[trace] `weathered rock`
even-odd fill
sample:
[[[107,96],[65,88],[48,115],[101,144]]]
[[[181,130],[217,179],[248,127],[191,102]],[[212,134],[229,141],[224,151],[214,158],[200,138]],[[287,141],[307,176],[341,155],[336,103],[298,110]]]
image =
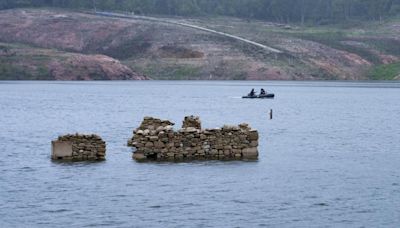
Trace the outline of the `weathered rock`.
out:
[[[151,148],[155,145],[151,142],[147,142],[145,145],[146,148]]]
[[[156,136],[151,136],[149,137],[150,141],[154,141],[153,142],[158,140],[159,138]]]
[[[257,141],[259,138],[258,131],[254,130],[250,130],[249,133],[249,140],[252,141]]]
[[[163,126],[159,126],[156,130],[156,132],[160,132],[164,130],[164,127]]]
[[[189,133],[199,132],[197,131],[199,130],[193,127],[186,127],[188,128],[184,128],[183,131]]]
[[[165,144],[163,142],[157,141],[155,142],[154,143],[154,147],[158,149],[164,148],[165,146]]]
[[[256,159],[258,156],[258,152],[257,148],[253,148],[255,147],[251,148],[246,148],[242,150],[242,154],[243,158],[248,159]]]
[[[142,161],[147,159],[147,157],[142,153],[133,153],[133,159],[134,159],[138,161]]]
[[[165,127],[165,131],[169,132],[167,131],[172,131],[173,130],[173,126],[167,126]]]
[[[250,144],[251,147],[258,147],[258,141],[251,141]]]

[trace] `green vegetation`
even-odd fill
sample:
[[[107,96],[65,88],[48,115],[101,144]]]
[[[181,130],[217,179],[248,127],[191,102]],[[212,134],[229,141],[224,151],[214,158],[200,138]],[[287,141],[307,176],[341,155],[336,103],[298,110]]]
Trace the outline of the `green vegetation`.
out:
[[[334,32],[326,31],[321,31],[323,32],[306,33],[290,34],[294,36],[302,39],[314,41],[328,46],[337,49],[356,54],[372,63],[377,64],[382,64],[381,59],[376,54],[372,53],[370,48],[363,47],[346,44],[346,42],[351,41],[358,41],[357,39],[353,39],[347,36],[344,32],[340,31],[332,31]],[[382,44],[385,45],[387,44]]]
[[[36,71],[38,76],[40,80],[50,80],[52,79],[49,71],[48,67],[44,65],[39,65],[38,67],[37,65]]]
[[[398,15],[400,11],[400,0],[245,0],[150,0],[88,0],[84,1],[80,0],[71,0],[67,1],[63,0],[2,0],[0,3],[0,9],[20,7],[41,7],[46,6],[66,8],[83,9],[113,10],[134,12],[137,14],[152,14],[181,15],[186,16],[191,15],[219,15],[232,16],[250,19],[257,19],[274,21],[286,23],[310,23],[322,25],[343,22],[351,23],[352,20],[373,20],[380,21],[386,17]]]
[[[400,41],[396,39],[392,38],[380,38],[378,39],[363,39],[365,42],[376,48],[384,53],[391,55],[398,56],[400,55]]]
[[[174,68],[171,73],[172,74],[170,79],[177,80],[185,80],[189,79],[195,75],[197,76],[198,74],[198,70],[199,69],[188,66],[179,66],[181,67]]]
[[[12,65],[6,63],[2,60],[0,58],[0,80],[13,80],[17,79],[23,75],[27,74],[26,73],[26,72],[19,68]]]
[[[5,61],[1,56],[0,59],[0,80],[52,80],[48,67],[44,65],[39,65],[34,68],[33,69],[22,65],[16,64],[15,62]]]
[[[232,76],[232,80],[246,80],[247,75],[243,72],[238,72]]]
[[[400,63],[398,62],[399,63],[394,63],[385,65],[381,65],[373,68],[369,73],[369,78],[375,80],[392,80],[400,75]]]
[[[144,72],[145,75],[149,76],[154,79],[165,80],[189,80],[193,79],[200,78],[201,76],[200,68],[188,65],[178,65],[176,64],[172,65],[160,63],[154,63],[156,64],[150,63],[152,64],[148,64],[145,66],[136,66],[132,69],[136,69],[142,72]]]
[[[33,49],[27,46],[19,44],[8,44],[0,43],[0,80],[51,80],[50,71],[47,65],[54,57],[49,55],[45,52],[34,52]]]
[[[134,56],[139,56],[144,53],[146,52],[146,51],[151,45],[147,40],[147,38],[142,35],[138,35],[133,38],[133,39],[125,41],[125,42],[120,44],[120,45],[113,47],[111,47],[105,51],[101,53],[104,54],[114,58],[124,60],[130,58]]]

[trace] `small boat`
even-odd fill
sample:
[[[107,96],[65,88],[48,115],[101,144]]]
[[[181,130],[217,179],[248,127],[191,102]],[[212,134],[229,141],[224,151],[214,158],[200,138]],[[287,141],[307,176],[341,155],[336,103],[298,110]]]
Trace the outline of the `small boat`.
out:
[[[270,98],[270,99],[275,97],[276,96],[272,93],[267,93],[269,94],[251,95],[253,96],[249,95],[241,97],[244,99],[263,99]]]

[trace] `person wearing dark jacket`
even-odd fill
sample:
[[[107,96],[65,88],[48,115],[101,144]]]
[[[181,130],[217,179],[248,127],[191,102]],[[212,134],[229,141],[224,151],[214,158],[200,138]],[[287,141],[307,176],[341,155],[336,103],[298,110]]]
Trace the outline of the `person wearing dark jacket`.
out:
[[[249,96],[255,96],[255,94],[254,87],[249,94]]]

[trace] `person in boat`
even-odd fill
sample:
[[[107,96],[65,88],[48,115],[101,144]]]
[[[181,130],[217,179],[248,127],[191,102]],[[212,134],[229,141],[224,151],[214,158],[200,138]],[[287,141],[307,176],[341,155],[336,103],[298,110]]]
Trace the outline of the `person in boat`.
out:
[[[266,95],[266,91],[262,88],[261,87],[260,95]]]
[[[249,96],[255,96],[255,92],[254,87],[249,94]]]

